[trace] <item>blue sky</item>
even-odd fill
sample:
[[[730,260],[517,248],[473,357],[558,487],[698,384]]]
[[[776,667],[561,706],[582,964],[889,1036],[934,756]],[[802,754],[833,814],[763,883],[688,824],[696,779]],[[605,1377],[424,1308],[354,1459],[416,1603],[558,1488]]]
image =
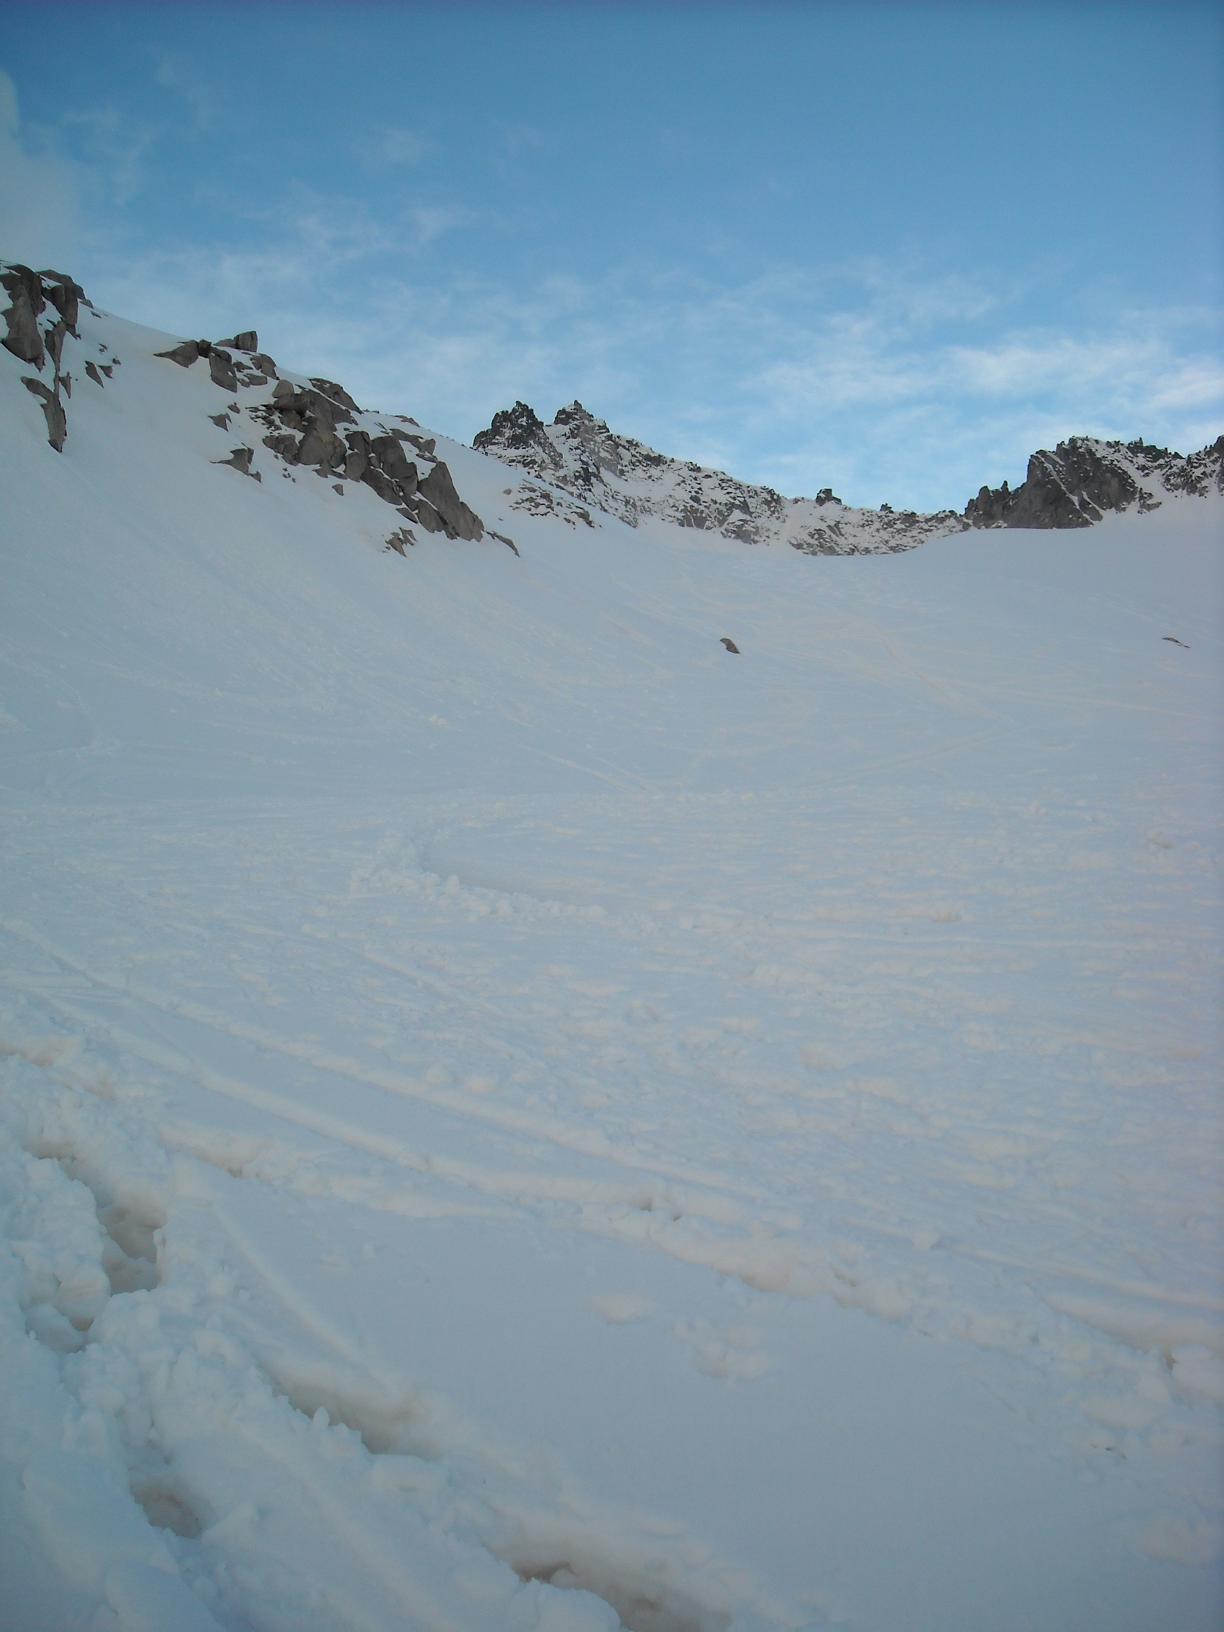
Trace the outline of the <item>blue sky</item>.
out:
[[[283,365],[340,379],[361,399],[469,441],[498,408],[524,398],[546,418],[575,396],[614,426],[659,448],[798,495],[830,486],[849,503],[960,507],[981,481],[1021,480],[1028,452],[1074,432],[1149,439],[1189,451],[1224,430],[1224,15],[1216,4],[653,4],[506,4],[499,5],[7,5],[0,47],[0,255],[73,272],[100,306],[181,334],[217,335],[252,325]]]

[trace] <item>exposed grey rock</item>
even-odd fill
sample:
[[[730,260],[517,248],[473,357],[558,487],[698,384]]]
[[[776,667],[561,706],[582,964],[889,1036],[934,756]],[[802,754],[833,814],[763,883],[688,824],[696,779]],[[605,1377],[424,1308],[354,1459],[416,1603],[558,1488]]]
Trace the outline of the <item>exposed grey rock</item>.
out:
[[[291,432],[280,432],[267,434],[262,438],[263,444],[289,464],[296,463],[299,437]]]
[[[72,376],[69,371],[57,376],[57,384],[62,386],[64,392],[70,399],[72,394]]]
[[[1013,491],[1006,481],[996,490],[984,486],[965,508],[965,520],[974,528],[1066,529],[1090,526],[1107,514],[1135,508],[1141,512],[1157,508],[1166,497],[1184,493],[1199,494],[1224,490],[1224,438],[1198,453],[1187,456],[1138,441],[1125,444],[1075,436],[1049,450],[1039,450],[1029,458],[1025,482]]]
[[[45,339],[46,350],[52,361],[55,369],[58,374],[61,362],[64,341],[68,333],[68,326],[62,318],[46,330]]]
[[[273,390],[271,404],[283,422],[305,429],[312,422],[333,430],[337,424],[352,422],[354,415],[347,406],[347,394],[341,393],[346,401],[332,397],[315,387],[299,388],[286,380],[278,380]]]
[[[163,358],[173,361],[184,368],[189,367],[203,355],[198,341],[186,340],[172,348],[155,354],[158,358]]]
[[[227,413],[218,413],[208,416],[211,422],[223,430],[229,429],[230,417]]]
[[[211,348],[208,357],[211,378],[216,385],[232,393],[238,389],[238,381],[233,362],[224,351]]]
[[[258,352],[258,338],[255,330],[242,331],[233,337],[216,341],[216,345],[232,350],[253,353]]]
[[[323,378],[311,377],[310,382],[317,392],[340,404],[349,411],[350,415],[360,412],[357,404],[342,386]]]
[[[262,480],[261,473],[252,469],[253,449],[249,447],[242,446],[232,449],[230,456],[224,460],[211,461],[212,463],[231,467],[246,475],[251,476],[258,481]]]
[[[488,536],[507,546],[518,557],[520,553],[514,541],[505,535],[490,528],[488,531]]]
[[[38,397],[42,406],[47,426],[49,444],[58,452],[62,452],[67,433],[66,414],[58,391],[53,391],[37,378],[23,376],[23,383],[30,392]]]
[[[479,539],[485,531],[481,519],[460,499],[446,464],[435,462],[422,482],[417,462],[408,456],[407,445],[429,458],[435,445],[434,440],[385,425],[374,434],[352,423],[360,411],[349,394],[336,383],[317,376],[305,388],[283,379],[276,380],[269,400],[251,412],[269,428],[262,442],[289,464],[313,467],[318,475],[360,481],[409,520],[418,522],[429,531],[441,531],[453,538]]]
[[[79,309],[81,304],[89,305],[82,287],[69,277],[49,269],[44,269],[37,273],[43,284],[46,298],[53,305],[67,325],[74,337],[78,336]]]
[[[533,456],[541,473],[548,470],[559,470],[563,462],[561,453],[549,438],[545,426],[529,405],[517,400],[513,408],[496,413],[488,429],[477,434],[472,446],[500,457],[508,452]],[[515,463],[532,468],[528,460],[519,457]]]
[[[729,653],[736,655],[741,655],[740,650],[734,641],[729,637],[721,637],[721,643]]]
[[[86,360],[85,369],[88,377],[101,388],[105,388],[105,383],[95,363],[91,360]]]
[[[44,341],[37,318],[44,308],[42,284],[39,276],[28,267],[14,264],[0,273],[0,284],[9,296],[10,303],[5,313],[7,332],[1,344],[20,360],[41,369],[45,359]]]
[[[398,483],[377,466],[371,463],[359,478],[363,484],[368,486],[384,501],[398,507],[403,503],[403,496]]]
[[[401,491],[408,495],[416,493],[419,483],[419,475],[416,465],[407,459],[402,444],[392,434],[370,438],[371,452],[384,472],[400,485]]]
[[[422,527],[431,534],[441,533],[445,531],[445,524],[435,508],[430,503],[426,502],[418,505],[416,517]]]
[[[352,480],[361,480],[373,459],[370,436],[363,431],[347,432],[346,439],[347,452],[343,469],[345,477]]]
[[[347,448],[342,438],[325,423],[315,420],[309,424],[297,450],[297,462],[304,465],[319,467],[328,471],[342,467],[347,453]]]
[[[448,466],[439,460],[419,484],[419,496],[436,511],[449,537],[475,541],[483,537],[484,527],[480,519],[458,496]],[[421,516],[423,526],[427,524],[423,510]]]
[[[393,550],[402,555],[407,555],[405,546],[412,547],[415,543],[415,538],[407,528],[402,528],[389,535],[385,542],[385,547],[389,550]]]

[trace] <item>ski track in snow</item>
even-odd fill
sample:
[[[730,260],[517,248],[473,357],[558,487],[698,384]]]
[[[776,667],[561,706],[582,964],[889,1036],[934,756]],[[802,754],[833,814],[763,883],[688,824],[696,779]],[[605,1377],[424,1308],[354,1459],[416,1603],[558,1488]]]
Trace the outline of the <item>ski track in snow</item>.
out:
[[[1222,1598],[1224,1303],[1220,1272],[1219,555],[1193,505],[1065,537],[972,535],[885,560],[811,560],[608,524],[587,536],[512,511],[497,463],[440,443],[462,493],[523,552],[423,540],[406,562],[382,555],[378,500],[267,472],[261,488],[214,466],[211,382],[154,360],[142,330],[96,318],[127,361],[101,395],[76,387],[69,458],[43,472],[63,516],[21,507],[1,649],[0,1356],[0,1565],[3,1632],[291,1631],[794,1632],[1215,1626]],[[137,514],[122,483],[124,426],[165,395],[167,477]],[[57,458],[17,421],[0,467]]]

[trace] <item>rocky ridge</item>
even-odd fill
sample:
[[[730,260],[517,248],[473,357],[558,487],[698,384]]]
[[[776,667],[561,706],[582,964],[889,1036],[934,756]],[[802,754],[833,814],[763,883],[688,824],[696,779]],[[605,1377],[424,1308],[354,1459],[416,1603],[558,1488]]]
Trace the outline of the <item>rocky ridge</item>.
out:
[[[533,480],[510,503],[533,514],[551,510],[572,523],[592,524],[591,510],[601,511],[634,526],[653,517],[751,544],[784,543],[801,552],[813,554],[887,553],[911,548],[931,538],[962,530],[967,523],[953,511],[924,515],[883,505],[878,511],[847,506],[827,488],[812,499],[784,497],[771,488],[741,482],[723,472],[672,459],[631,438],[618,435],[576,401],[559,412],[547,427],[527,404],[520,402],[495,416],[489,429],[476,435],[472,446],[526,471]]]
[[[1063,528],[1089,526],[1109,512],[1154,509],[1167,498],[1224,491],[1224,439],[1191,456],[1136,442],[1127,444],[1077,437],[1031,456],[1026,482],[1014,490],[982,488],[963,510],[924,514],[883,505],[878,511],[847,506],[826,487],[813,499],[786,499],[771,488],[743,483],[723,473],[665,457],[631,438],[619,436],[577,402],[559,410],[552,424],[546,426],[529,406],[520,402],[496,415],[488,429],[476,435],[473,446],[527,472],[532,480],[510,501],[515,509],[559,513],[572,523],[593,524],[590,510],[600,510],[634,526],[652,516],[753,544],[781,543],[812,554],[880,553],[909,549],[930,539],[969,529],[1002,527]]]
[[[1020,487],[982,488],[961,513],[847,507],[826,487],[813,498],[791,498],[690,462],[673,459],[613,430],[577,402],[559,410],[549,426],[520,400],[474,439],[475,448],[516,469],[521,479],[504,490],[510,509],[533,515],[552,515],[573,526],[595,527],[602,513],[634,526],[653,518],[750,544],[784,544],[808,554],[891,553],[970,528],[1083,528],[1118,510],[1150,511],[1171,498],[1224,492],[1224,438],[1189,456],[1136,441],[1126,444],[1079,436],[1033,454]],[[186,339],[156,354],[168,365],[205,372],[221,396],[208,420],[229,438],[228,452],[211,462],[262,482],[265,473],[313,472],[342,494],[359,485],[393,508],[401,522],[384,541],[401,554],[421,530],[471,542],[488,536],[516,549],[511,539],[490,529],[460,495],[433,439],[412,418],[366,413],[336,381],[283,375],[250,329],[221,340]],[[0,262],[0,286],[7,297],[0,345],[28,370],[18,378],[42,410],[51,447],[65,450],[73,385],[104,391],[121,363],[101,338],[82,331],[83,313],[99,317],[80,285],[60,272]]]
[[[437,456],[436,444],[411,418],[365,413],[342,386],[326,379],[283,376],[272,358],[259,351],[257,333],[250,329],[223,340],[188,339],[154,355],[187,371],[202,366],[221,395],[208,420],[229,437],[229,453],[212,461],[259,481],[276,468],[287,478],[300,469],[329,480],[338,494],[350,484],[361,484],[393,508],[403,521],[452,539],[478,541],[487,534],[480,516],[459,496],[447,464]],[[103,390],[120,363],[103,340],[80,333],[81,310],[94,311],[79,284],[59,273],[0,262],[0,284],[10,300],[2,315],[7,329],[0,345],[37,372],[20,376],[24,386],[42,405],[50,446],[62,453],[68,439],[73,370]],[[417,538],[410,526],[398,526],[386,539],[387,547],[402,554]],[[497,533],[488,534],[515,549],[512,541]]]
[[[1186,455],[1139,441],[1126,443],[1074,436],[1052,450],[1039,450],[1029,458],[1025,483],[1011,491],[1005,481],[999,489],[982,488],[966,507],[965,520],[974,528],[1078,528],[1092,525],[1108,514],[1134,509],[1141,514],[1159,507],[1166,498],[1224,492],[1224,436],[1197,453]]]

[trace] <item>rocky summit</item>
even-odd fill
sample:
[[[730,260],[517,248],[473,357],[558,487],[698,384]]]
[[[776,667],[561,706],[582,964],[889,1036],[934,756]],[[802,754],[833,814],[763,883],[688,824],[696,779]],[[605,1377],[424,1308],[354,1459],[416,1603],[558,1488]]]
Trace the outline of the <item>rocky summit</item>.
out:
[[[635,527],[648,518],[662,520],[751,544],[786,544],[806,554],[887,553],[911,548],[929,539],[962,530],[967,523],[954,511],[925,515],[884,504],[877,510],[847,506],[826,487],[813,498],[786,498],[770,487],[744,483],[720,471],[665,456],[642,443],[616,433],[577,401],[559,410],[549,427],[522,401],[495,416],[489,429],[476,435],[473,446],[527,471],[535,479],[513,501],[514,507],[533,513],[552,511],[575,523],[592,524],[591,511],[601,511]]]

